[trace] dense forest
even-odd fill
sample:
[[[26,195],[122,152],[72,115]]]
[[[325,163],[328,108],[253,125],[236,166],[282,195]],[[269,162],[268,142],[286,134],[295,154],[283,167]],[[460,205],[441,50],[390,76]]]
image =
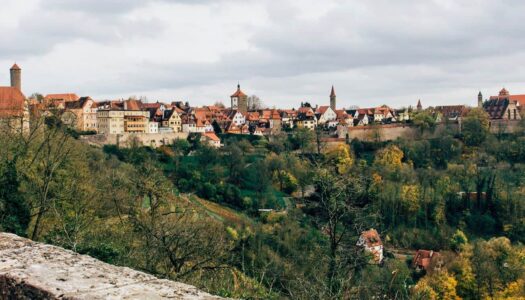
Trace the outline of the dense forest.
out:
[[[335,145],[324,144],[315,131],[298,129],[269,138],[253,136],[222,135],[225,146],[219,149],[210,148],[195,135],[155,150],[132,142],[128,147],[106,146],[102,148],[88,145],[56,117],[51,116],[32,124],[30,133],[21,134],[7,130],[0,133],[0,229],[95,257],[109,263],[134,268],[165,278],[189,283],[215,294],[229,297],[251,299],[495,299],[525,297],[525,121],[514,134],[490,134],[488,116],[474,108],[464,119],[461,133],[446,130],[436,138],[432,133],[436,125],[424,111],[415,116],[413,123],[421,129],[417,136],[393,141],[368,142],[353,140]],[[385,248],[385,261],[378,265],[356,243],[361,233],[372,227],[379,232]],[[416,271],[412,265],[413,254],[421,248],[441,253],[444,265],[425,271]]]

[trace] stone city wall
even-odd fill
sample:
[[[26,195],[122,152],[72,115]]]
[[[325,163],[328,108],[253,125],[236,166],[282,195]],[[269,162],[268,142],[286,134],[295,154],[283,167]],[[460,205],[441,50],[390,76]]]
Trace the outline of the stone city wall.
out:
[[[341,139],[346,139],[348,134],[349,141],[355,138],[360,140],[369,141],[385,141],[394,140],[398,138],[411,138],[418,137],[420,134],[419,128],[413,125],[407,124],[388,124],[386,125],[377,125],[365,126],[347,127],[339,126],[337,129],[337,136]],[[490,120],[490,130],[493,134],[510,133],[516,132],[519,128],[519,120]],[[430,138],[439,136],[441,134],[446,130],[453,132],[460,132],[461,128],[461,122],[452,122],[448,124],[443,123],[437,124],[433,132],[425,132],[425,135]]]
[[[172,144],[174,140],[179,139],[187,139],[189,133],[157,133],[153,134],[139,133],[125,133],[123,134],[109,134],[105,135],[103,134],[82,136],[82,139],[86,141],[90,144],[101,146],[106,145],[118,145],[122,147],[126,147],[130,145],[134,140],[145,146],[150,146],[154,148],[164,145],[168,145]]]
[[[0,300],[15,299],[61,299],[65,300],[92,299],[198,299],[206,300],[223,299],[203,292],[192,286],[172,281],[157,278],[148,274],[123,267],[119,267],[107,264],[85,255],[81,255],[61,248],[35,242],[12,234],[0,233]]]
[[[354,127],[338,127],[337,134],[339,138],[347,138],[351,140],[356,138],[365,141],[385,141],[394,140],[398,138],[413,138],[417,137],[421,134],[419,128],[408,124],[389,124],[385,125],[358,126]],[[433,132],[425,132],[425,135],[429,137],[434,137],[440,135],[445,130],[458,131],[458,123],[453,124],[438,124]]]

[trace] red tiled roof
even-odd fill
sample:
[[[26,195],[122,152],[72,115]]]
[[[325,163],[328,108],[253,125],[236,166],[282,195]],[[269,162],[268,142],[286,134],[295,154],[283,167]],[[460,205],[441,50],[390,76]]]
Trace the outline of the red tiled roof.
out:
[[[0,117],[8,117],[19,116],[24,113],[25,97],[21,91],[16,88],[12,87],[0,87]]]
[[[127,110],[137,111],[142,109],[142,103],[140,100],[136,100],[130,99],[125,101],[127,106],[126,109]]]
[[[350,115],[344,110],[336,110],[337,119],[343,119],[352,118],[354,117]]]
[[[382,242],[378,233],[377,230],[373,229],[370,229],[370,230],[362,232],[361,237],[363,237],[365,241],[367,246],[370,247],[381,246],[382,244]]]
[[[327,110],[330,107],[328,106],[321,106],[317,108],[316,113],[320,114],[324,114]]]
[[[205,136],[209,138],[213,141],[220,141],[220,139],[215,133],[211,132],[208,132],[204,133],[204,137]]]
[[[240,86],[239,84],[237,90],[233,95],[232,93],[231,97],[238,97],[238,98],[242,97],[246,97],[247,95],[242,92],[240,88]]]
[[[143,108],[150,109],[150,108],[153,109],[157,109],[161,107],[161,103],[157,102],[155,103],[143,103],[142,106]]]
[[[63,101],[67,102],[71,101],[75,101],[79,100],[79,96],[73,93],[67,93],[63,94],[49,94],[44,97],[44,100],[47,101]]]
[[[271,114],[270,119],[279,120],[281,119],[281,117],[279,113],[276,109],[273,109]]]
[[[454,118],[464,116],[468,113],[468,110],[466,106],[462,105],[448,105],[446,106],[438,106],[434,107],[435,111],[440,112],[444,117],[449,118]]]
[[[418,267],[422,268],[426,270],[429,266],[433,259],[440,256],[439,252],[435,252],[431,250],[418,250],[414,256],[413,261],[413,263],[414,267]]]
[[[525,94],[521,94],[523,95],[510,95],[509,97],[511,101],[515,101],[519,103],[520,106],[525,106]]]
[[[507,98],[511,101],[516,102],[518,102],[520,106],[525,106],[525,94],[521,94],[519,95],[510,95],[502,96],[504,95],[496,96],[492,96],[491,95],[490,100],[498,99],[502,99]]]
[[[248,112],[246,118],[249,121],[258,121],[260,118],[259,112]]]
[[[10,70],[21,70],[21,68],[15,63],[11,68]]]

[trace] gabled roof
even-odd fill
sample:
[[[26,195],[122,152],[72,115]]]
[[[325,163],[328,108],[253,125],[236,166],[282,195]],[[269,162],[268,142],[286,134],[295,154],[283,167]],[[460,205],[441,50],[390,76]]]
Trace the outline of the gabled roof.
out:
[[[491,95],[490,100],[498,99],[502,99],[506,98],[512,101],[518,102],[520,106],[525,106],[525,94],[511,95],[510,96],[510,92],[504,88],[499,92],[499,95],[497,96],[492,96]]]
[[[75,101],[79,100],[79,96],[73,93],[66,93],[62,94],[49,94],[44,97],[44,100],[47,101],[63,101],[67,102],[71,101]]]
[[[138,100],[130,99],[125,101],[127,108],[126,106],[126,110],[137,111],[142,109],[142,101]]]
[[[236,110],[228,110],[227,112],[227,116],[229,119],[233,119],[236,114],[238,113],[244,116],[240,111]]]
[[[503,118],[504,115],[507,108],[511,101],[510,101],[508,97],[503,98],[493,99],[492,99],[485,102],[483,105],[484,110],[485,110],[491,119],[499,119]]]
[[[208,132],[204,133],[204,136],[215,142],[220,142],[220,138],[214,133],[212,132]]]
[[[246,97],[248,96],[242,92],[240,88],[240,85],[238,85],[237,90],[234,94],[231,95],[231,97],[239,97],[237,98]]]
[[[0,117],[7,117],[20,116],[23,114],[25,105],[25,97],[21,91],[14,87],[0,87]]]
[[[349,114],[344,110],[336,110],[337,119],[344,119],[353,118],[353,115]]]
[[[164,110],[164,112],[163,119],[165,120],[169,120],[172,116],[174,112],[174,110],[172,109],[168,110]]]
[[[302,115],[308,117],[313,117],[315,114],[312,108],[310,107],[308,107],[304,106],[306,107],[301,107],[297,110],[298,114],[298,116]]]
[[[83,108],[85,104],[89,101],[93,101],[93,99],[88,96],[86,97],[82,97],[78,99],[80,100],[74,101],[69,101],[65,103],[65,108],[68,109],[79,109]]]
[[[436,106],[434,109],[435,111],[440,113],[445,117],[451,119],[452,119],[465,116],[468,112],[468,108],[464,105],[450,105],[446,106]]]
[[[321,106],[317,108],[316,111],[317,114],[321,114],[321,115],[325,113],[328,110],[329,106]]]

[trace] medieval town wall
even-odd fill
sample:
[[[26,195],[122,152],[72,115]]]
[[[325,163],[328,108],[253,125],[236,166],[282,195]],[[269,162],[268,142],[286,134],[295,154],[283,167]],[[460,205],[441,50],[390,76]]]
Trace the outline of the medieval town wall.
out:
[[[134,141],[138,143],[145,146],[150,146],[154,148],[164,145],[168,145],[172,144],[175,140],[180,139],[187,139],[189,133],[125,133],[123,134],[111,134],[103,135],[103,134],[88,136],[82,136],[82,139],[88,142],[89,144],[101,146],[108,145],[118,145],[122,147],[130,146]]]
[[[338,139],[346,139],[348,134],[348,139],[351,140],[356,138],[360,140],[369,141],[385,141],[394,140],[398,138],[414,138],[420,136],[420,129],[413,125],[407,124],[389,124],[385,125],[378,125],[349,127],[338,127],[337,132]],[[519,129],[519,120],[490,120],[490,130],[492,134],[514,133]],[[433,132],[425,131],[425,137],[430,138],[437,137],[447,130],[448,132],[459,133],[461,129],[461,122],[452,122],[448,124],[442,123],[437,125]]]

